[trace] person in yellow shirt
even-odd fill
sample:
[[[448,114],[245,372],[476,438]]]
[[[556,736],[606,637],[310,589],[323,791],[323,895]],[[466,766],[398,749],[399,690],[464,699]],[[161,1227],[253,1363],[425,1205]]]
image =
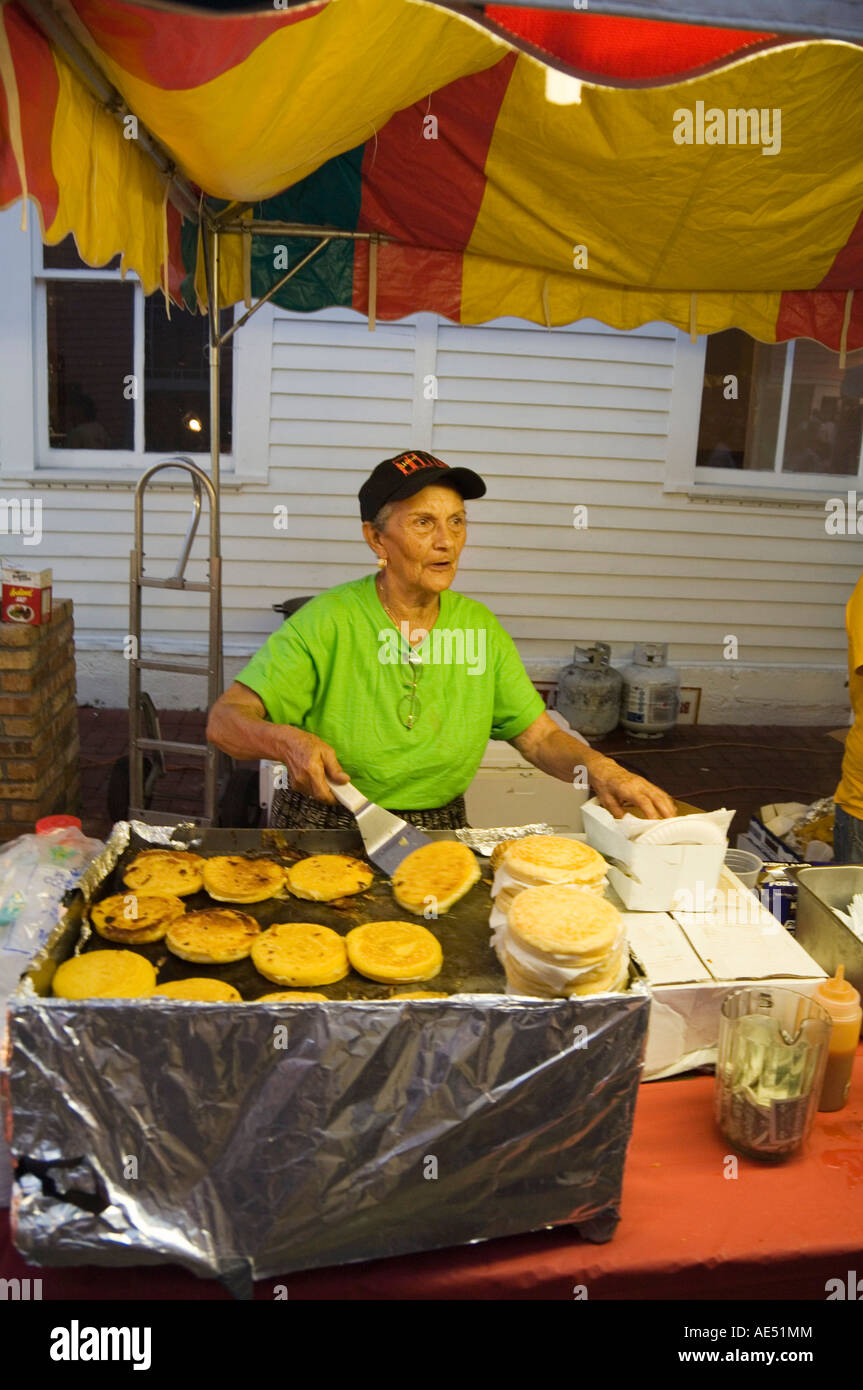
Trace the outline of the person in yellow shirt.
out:
[[[862,574],[846,606],[846,627],[848,642],[849,692],[854,721],[846,740],[840,782],[834,795],[835,805],[834,851],[835,862],[863,864],[863,576]]]

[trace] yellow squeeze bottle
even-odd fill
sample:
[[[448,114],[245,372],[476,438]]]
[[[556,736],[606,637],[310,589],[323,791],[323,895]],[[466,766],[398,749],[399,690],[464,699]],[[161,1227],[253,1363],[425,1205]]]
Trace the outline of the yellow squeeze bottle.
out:
[[[844,1107],[848,1098],[854,1059],[863,1019],[859,993],[844,977],[844,964],[839,964],[834,978],[819,982],[811,996],[826,1009],[833,1021],[827,1064],[818,1107],[818,1111],[837,1111]]]

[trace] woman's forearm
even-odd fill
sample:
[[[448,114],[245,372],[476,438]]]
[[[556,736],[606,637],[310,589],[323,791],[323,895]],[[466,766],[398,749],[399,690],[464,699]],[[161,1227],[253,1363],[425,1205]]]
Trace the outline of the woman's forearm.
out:
[[[512,742],[527,760],[549,775],[578,787],[591,786],[604,807],[619,818],[628,806],[638,807],[650,818],[673,816],[676,812],[675,802],[666,792],[639,776],[629,772],[615,761],[593,749],[585,742],[560,729],[546,712]]]
[[[208,740],[232,757],[240,760],[267,759],[287,766],[291,789],[325,802],[335,803],[336,799],[330,788],[332,782],[345,783],[350,779],[340,764],[335,750],[317,735],[294,726],[268,722],[263,704],[256,695],[233,697],[233,687],[215,703],[210,713],[206,734]]]
[[[220,699],[211,709],[205,736],[226,754],[239,760],[266,759],[282,761],[286,742],[290,740],[291,726],[274,725],[263,715],[258,715],[244,706]]]
[[[578,785],[585,785],[588,780],[592,783],[594,773],[616,765],[611,760],[561,729],[555,728],[538,744],[529,760],[544,772],[560,780]],[[586,775],[578,775],[580,768],[585,769]]]

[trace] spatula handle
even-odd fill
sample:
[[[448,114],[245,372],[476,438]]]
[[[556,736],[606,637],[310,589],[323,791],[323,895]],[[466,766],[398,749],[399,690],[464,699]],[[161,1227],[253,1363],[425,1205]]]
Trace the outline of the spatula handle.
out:
[[[327,778],[327,783],[330,789],[339,802],[354,814],[367,804],[367,798],[351,783],[337,784]]]

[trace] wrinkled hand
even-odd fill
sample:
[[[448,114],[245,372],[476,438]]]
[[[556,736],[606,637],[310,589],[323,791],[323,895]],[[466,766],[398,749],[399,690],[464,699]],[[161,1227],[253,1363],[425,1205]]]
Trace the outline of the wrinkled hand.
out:
[[[281,735],[277,741],[278,758],[287,765],[291,789],[326,803],[336,804],[336,799],[327,784],[327,777],[339,785],[351,780],[339,764],[335,751],[331,746],[314,734],[288,726],[283,726]]]
[[[590,780],[601,805],[618,819],[634,807],[642,810],[648,818],[655,819],[673,816],[677,813],[674,800],[660,788],[642,777],[629,772],[611,759],[606,759],[600,768],[591,768]]]

